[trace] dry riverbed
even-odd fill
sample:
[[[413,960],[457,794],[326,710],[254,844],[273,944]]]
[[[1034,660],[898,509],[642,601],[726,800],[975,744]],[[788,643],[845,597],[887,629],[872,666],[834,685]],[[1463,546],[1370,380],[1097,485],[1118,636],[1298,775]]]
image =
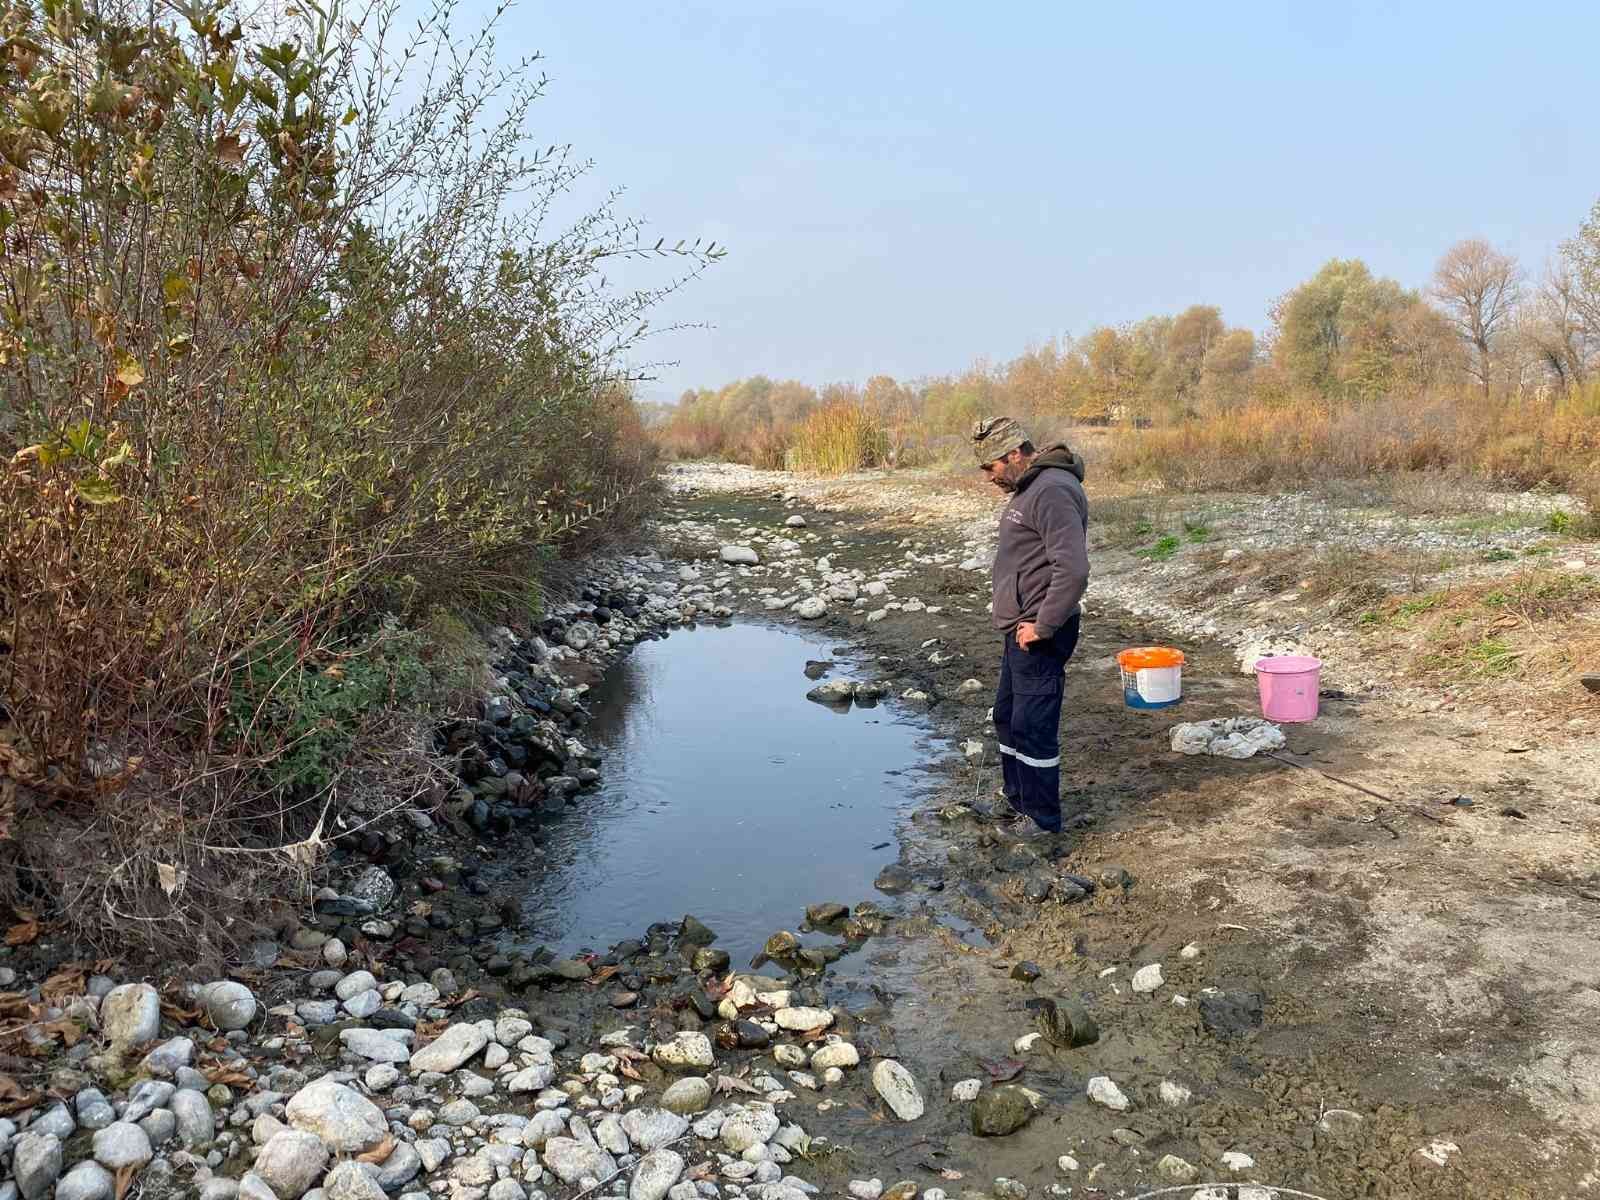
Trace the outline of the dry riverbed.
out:
[[[1096,580],[1069,685],[1063,782],[1068,834],[1025,846],[993,829],[994,751],[986,722],[998,646],[985,613],[996,498],[928,476],[863,477],[824,483],[713,465],[674,469],[659,521],[639,548],[599,559],[537,629],[495,639],[496,688],[480,716],[438,729],[433,749],[455,776],[427,810],[405,809],[340,838],[315,903],[278,910],[275,930],[230,961],[187,968],[97,960],[44,934],[0,955],[0,1199],[110,1200],[128,1193],[221,1200],[660,1200],[1134,1197],[1185,1184],[1216,1184],[1207,1200],[1271,1200],[1276,1186],[1315,1196],[1580,1197],[1596,1184],[1600,1062],[1591,1031],[1597,1011],[1596,706],[1572,679],[1596,572],[1580,547],[1542,531],[1546,499],[1505,502],[1506,519],[1434,520],[1306,498],[1109,498],[1096,491]],[[552,821],[590,821],[605,763],[589,744],[589,688],[633,646],[692,621],[791,622],[834,651],[791,686],[866,699],[838,721],[913,720],[935,740],[871,895],[815,896],[781,916],[754,975],[683,911],[636,914],[637,937],[565,957],[530,946],[508,874],[536,892]],[[1329,661],[1322,719],[1287,731],[1285,760],[1190,758],[1170,751],[1173,715],[1125,709],[1110,655],[1152,641],[1186,651],[1184,721],[1253,712],[1254,683],[1239,667],[1264,648],[1306,647]],[[1421,642],[1450,630],[1507,650],[1434,662]],[[725,867],[713,840],[674,870],[715,873]]]
[[[1522,520],[1462,531],[1460,522],[1377,515],[1345,522],[1336,504],[1197,498],[1182,507],[1207,514],[1206,537],[1162,558],[1114,542],[1125,498],[1101,532],[1084,640],[1069,676],[1063,803],[1088,822],[1037,864],[986,831],[982,810],[993,790],[992,747],[950,769],[949,787],[913,822],[903,859],[916,895],[989,930],[997,946],[904,951],[939,984],[894,1026],[933,1060],[959,1045],[968,1063],[1007,1057],[1037,995],[1076,996],[1100,1019],[1100,1042],[1072,1052],[1036,1046],[1021,1079],[1052,1097],[1048,1111],[1003,1142],[940,1134],[951,1152],[1036,1184],[1062,1151],[1081,1164],[1056,1182],[1128,1195],[1162,1182],[1156,1166],[1168,1152],[1223,1180],[1221,1154],[1245,1153],[1258,1163],[1250,1177],[1326,1195],[1581,1195],[1594,1183],[1600,1062],[1590,1031],[1600,1002],[1595,975],[1600,888],[1596,839],[1597,707],[1572,677],[1494,679],[1410,670],[1411,656],[1380,650],[1396,631],[1306,599],[1294,576],[1259,583],[1248,564],[1230,577],[1228,562],[1249,555],[1306,556],[1340,534],[1369,555],[1457,554],[1418,586],[1513,587],[1511,553],[1551,541]],[[728,467],[680,468],[679,549],[750,541],[768,565],[742,569],[729,602],[789,616],[819,593],[828,607],[815,621],[862,640],[879,662],[957,743],[982,742],[996,644],[983,622],[995,500],[930,478],[874,477],[825,484]],[[1329,661],[1322,720],[1287,732],[1291,761],[1193,759],[1170,753],[1165,732],[1176,718],[1124,709],[1109,656],[1122,646],[1175,642],[1187,651],[1185,721],[1254,711],[1254,683],[1239,667],[1263,648],[1306,647]],[[1584,595],[1597,575],[1594,549],[1556,545],[1554,577]],[[1592,614],[1559,611],[1531,634],[1578,644],[1595,636]],[[1135,1107],[1124,1119],[1086,1100],[1085,1080],[1101,1073],[1117,1081]],[[1249,1028],[1219,1035],[1205,1005],[1211,987],[1242,1003]],[[1366,592],[1366,612],[1405,604],[1408,580],[1384,578]],[[1259,537],[1263,518],[1292,504],[1303,538]],[[1045,973],[1036,984],[992,986],[1026,960]],[[1086,901],[1059,884],[1065,871],[1103,883]],[[1164,982],[1151,993],[1133,990],[1133,974],[1159,962]],[[1188,606],[1181,581],[1212,578]]]

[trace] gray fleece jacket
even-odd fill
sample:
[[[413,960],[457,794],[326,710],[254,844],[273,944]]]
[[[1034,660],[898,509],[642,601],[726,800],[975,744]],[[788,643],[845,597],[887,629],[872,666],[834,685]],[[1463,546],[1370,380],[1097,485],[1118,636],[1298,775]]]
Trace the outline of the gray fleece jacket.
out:
[[[1022,621],[1033,621],[1042,637],[1050,637],[1077,613],[1090,576],[1086,542],[1089,506],[1082,484],[1084,464],[1063,442],[1041,449],[1018,482],[1017,489],[1000,518],[999,543],[993,570],[993,621],[996,629],[1010,633]]]

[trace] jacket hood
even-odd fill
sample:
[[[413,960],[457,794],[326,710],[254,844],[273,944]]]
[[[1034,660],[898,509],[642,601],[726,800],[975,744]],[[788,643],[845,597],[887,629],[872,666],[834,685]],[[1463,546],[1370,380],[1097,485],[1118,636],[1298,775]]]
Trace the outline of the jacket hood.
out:
[[[1085,477],[1085,467],[1082,459],[1073,452],[1065,441],[1048,445],[1036,453],[1029,467],[1019,479],[1016,490],[1020,492],[1030,485],[1042,471],[1049,469],[1066,470],[1081,483]]]

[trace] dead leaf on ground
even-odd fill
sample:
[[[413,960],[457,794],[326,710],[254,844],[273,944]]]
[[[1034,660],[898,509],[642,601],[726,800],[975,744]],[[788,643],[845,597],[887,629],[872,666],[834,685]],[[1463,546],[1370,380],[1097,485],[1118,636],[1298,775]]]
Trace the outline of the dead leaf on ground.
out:
[[[372,1148],[357,1156],[356,1161],[374,1164],[381,1164],[392,1154],[396,1146],[396,1139],[391,1135],[385,1135],[384,1139]]]
[[[42,1098],[40,1094],[28,1092],[12,1077],[5,1074],[0,1074],[0,1116],[7,1116],[35,1106]]]
[[[183,1025],[192,1025],[199,1024],[201,1019],[201,1011],[197,1008],[186,1008],[168,999],[161,999],[160,1010],[163,1015],[175,1023]]]
[[[136,1176],[137,1169],[134,1165],[130,1164],[117,1169],[114,1178],[114,1194],[115,1200],[122,1200],[131,1186]]]
[[[17,909],[16,911],[21,920],[8,928],[4,938],[6,945],[13,947],[31,944],[39,937],[41,930],[39,922],[30,910]]]
[[[980,1059],[979,1063],[988,1074],[997,1082],[1005,1082],[1015,1078],[1025,1069],[1025,1063],[1019,1060],[1010,1058],[1003,1058],[992,1061]]]
[[[41,996],[51,1004],[61,1008],[70,999],[83,994],[86,989],[86,975],[83,965],[75,963],[64,964],[58,971],[50,976],[41,986]]]
[[[621,969],[619,965],[614,964],[602,968],[592,974],[588,982],[591,987],[596,986],[617,974]]]
[[[245,1072],[235,1067],[223,1066],[218,1065],[202,1072],[211,1084],[223,1084],[231,1087],[236,1086],[248,1089],[253,1086],[255,1081]]]
[[[744,1080],[721,1074],[718,1078],[716,1085],[716,1091],[723,1094],[728,1094],[736,1091],[752,1094],[761,1094],[758,1088]]]
[[[469,989],[458,997],[445,1003],[444,1007],[451,1008],[457,1008],[479,997],[480,993],[475,989]]]

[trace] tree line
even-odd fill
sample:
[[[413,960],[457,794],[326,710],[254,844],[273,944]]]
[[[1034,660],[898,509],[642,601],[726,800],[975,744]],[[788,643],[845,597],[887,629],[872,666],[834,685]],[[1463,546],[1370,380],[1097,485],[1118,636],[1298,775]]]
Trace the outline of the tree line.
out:
[[[1272,304],[1264,333],[1227,324],[1219,307],[1208,304],[1040,344],[999,365],[979,363],[960,373],[901,382],[887,375],[821,387],[758,375],[714,388],[687,389],[675,404],[655,406],[650,416],[665,447],[679,455],[731,454],[778,467],[791,455],[794,439],[817,412],[841,405],[865,409],[882,424],[887,459],[936,453],[982,413],[1000,411],[1086,424],[1163,425],[1213,418],[1248,405],[1347,405],[1449,393],[1554,399],[1590,385],[1600,371],[1600,206],[1600,201],[1542,271],[1533,274],[1512,255],[1477,237],[1457,242],[1442,255],[1427,285],[1415,289],[1376,274],[1360,259],[1334,259]]]

